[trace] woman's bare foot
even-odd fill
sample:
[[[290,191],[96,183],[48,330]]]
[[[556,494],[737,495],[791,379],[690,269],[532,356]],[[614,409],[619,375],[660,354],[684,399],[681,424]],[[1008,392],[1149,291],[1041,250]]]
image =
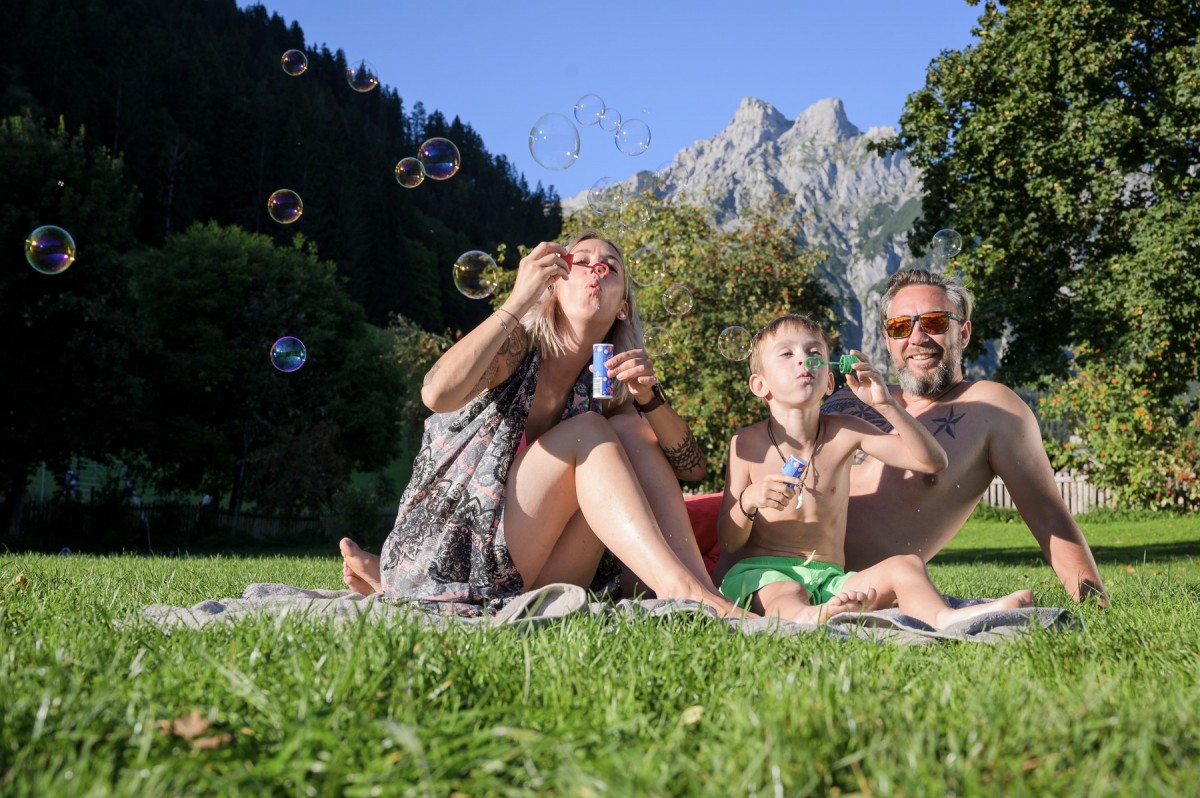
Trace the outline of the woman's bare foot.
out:
[[[1034,606],[1032,591],[1028,589],[1022,589],[1014,592],[1002,598],[989,602],[972,605],[956,609],[947,608],[938,612],[934,625],[938,629],[942,629],[951,624],[967,620],[992,612],[1010,609],[1026,608]]]
[[[364,551],[355,542],[348,538],[342,538],[339,543],[339,548],[343,558],[343,581],[352,590],[367,596],[381,591],[379,557]]]
[[[842,613],[858,613],[863,611],[874,601],[876,592],[873,588],[867,591],[846,590],[831,598],[826,603],[807,607],[791,619],[796,622],[817,626],[824,624],[829,618]]]

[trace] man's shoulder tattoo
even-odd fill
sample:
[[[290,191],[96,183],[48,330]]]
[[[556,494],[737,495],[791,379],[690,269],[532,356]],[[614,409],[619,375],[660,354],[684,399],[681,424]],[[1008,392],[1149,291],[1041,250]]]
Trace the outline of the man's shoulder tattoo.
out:
[[[849,391],[843,390],[837,392],[824,402],[820,408],[822,413],[839,414],[847,415],[863,419],[884,432],[889,432],[893,431],[893,425],[875,410],[862,402]]]

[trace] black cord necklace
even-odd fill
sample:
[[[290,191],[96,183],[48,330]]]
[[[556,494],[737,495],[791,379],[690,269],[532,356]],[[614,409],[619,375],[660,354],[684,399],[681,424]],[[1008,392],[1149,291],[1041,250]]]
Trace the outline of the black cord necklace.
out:
[[[817,434],[814,440],[812,452],[809,458],[808,464],[803,470],[800,476],[800,481],[797,487],[797,509],[802,507],[804,500],[804,492],[809,472],[815,470],[815,457],[822,443],[821,438],[823,426],[823,419],[819,417]],[[771,418],[768,416],[767,425],[768,437],[784,463],[788,462],[787,458],[783,453],[774,434]]]

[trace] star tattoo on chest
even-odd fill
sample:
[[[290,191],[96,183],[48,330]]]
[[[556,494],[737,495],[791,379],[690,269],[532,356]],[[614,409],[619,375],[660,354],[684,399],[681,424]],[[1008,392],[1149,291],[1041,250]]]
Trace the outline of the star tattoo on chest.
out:
[[[954,430],[956,424],[964,418],[965,413],[955,414],[952,404],[947,410],[945,416],[938,418],[933,418],[932,420],[936,426],[933,432],[934,436],[943,433],[952,438],[956,438]]]

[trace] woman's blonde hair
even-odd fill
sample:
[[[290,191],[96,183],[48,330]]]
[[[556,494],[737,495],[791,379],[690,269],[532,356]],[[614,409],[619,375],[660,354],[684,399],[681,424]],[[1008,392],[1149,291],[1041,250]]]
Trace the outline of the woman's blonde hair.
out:
[[[595,230],[583,230],[569,239],[565,246],[568,251],[581,242],[594,239],[606,243],[617,252],[624,288],[624,299],[628,307],[627,316],[624,320],[617,318],[604,338],[594,343],[612,343],[614,348],[614,354],[643,347],[643,325],[637,308],[631,279],[619,247]],[[534,344],[542,350],[544,356],[558,356],[564,353],[564,337],[567,323],[556,294],[552,293],[527,312],[522,321]],[[624,382],[615,381],[614,386],[614,396],[608,410],[614,410],[632,399]]]

